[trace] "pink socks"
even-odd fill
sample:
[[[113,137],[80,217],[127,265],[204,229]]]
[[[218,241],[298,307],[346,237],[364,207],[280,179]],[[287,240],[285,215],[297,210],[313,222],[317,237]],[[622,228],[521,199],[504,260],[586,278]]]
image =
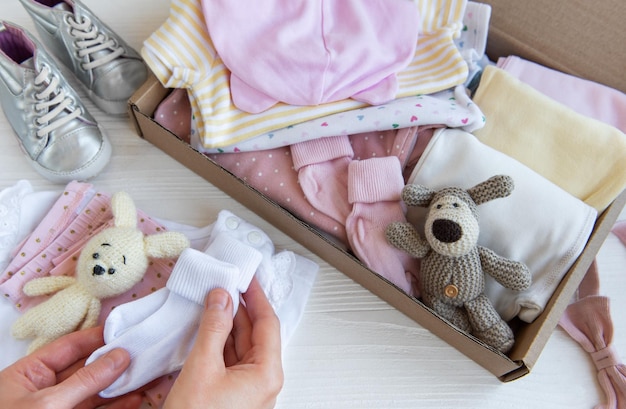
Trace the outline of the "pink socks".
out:
[[[295,169],[298,173],[298,180],[306,197],[313,207],[331,217],[343,226],[351,209],[347,195],[348,166],[352,160],[353,152],[348,135],[316,139],[291,145],[291,150]]]
[[[418,270],[418,262],[388,243],[384,231],[388,224],[394,221],[406,221],[405,214],[400,197],[404,182],[400,161],[396,156],[390,156],[358,160],[353,160],[353,150],[348,136],[326,137],[291,145],[292,156],[300,185],[308,201],[319,211],[331,217],[341,224],[346,226],[346,231],[351,249],[364,264],[399,287],[408,294],[414,295],[413,282]]]
[[[394,156],[390,156],[351,162],[349,168],[348,195],[352,210],[346,221],[346,228],[351,248],[357,257],[371,269],[389,280],[410,295],[414,294],[412,282],[417,272],[417,261],[407,254],[389,244],[385,235],[385,229],[391,222],[400,221],[406,221],[405,213],[401,201],[401,192],[404,186],[404,181],[399,160]]]

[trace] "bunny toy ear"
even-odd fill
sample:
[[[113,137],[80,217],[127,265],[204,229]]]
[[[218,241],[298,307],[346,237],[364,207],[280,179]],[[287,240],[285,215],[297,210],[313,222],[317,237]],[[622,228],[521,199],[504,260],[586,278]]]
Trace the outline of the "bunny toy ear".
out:
[[[404,187],[402,191],[402,199],[408,206],[412,206],[427,207],[430,203],[436,192],[426,187],[421,185],[417,185],[409,184]]]
[[[116,227],[137,227],[137,211],[133,199],[125,192],[121,191],[114,194],[111,199],[112,212],[114,216],[114,223]]]
[[[148,256],[156,258],[169,258],[178,256],[182,251],[190,246],[190,243],[188,239],[184,234],[177,232],[164,232],[145,236],[144,241],[145,251]]]
[[[510,176],[504,175],[496,175],[481,183],[467,190],[467,192],[477,205],[490,201],[497,198],[503,198],[510,195],[514,188],[514,181]]]

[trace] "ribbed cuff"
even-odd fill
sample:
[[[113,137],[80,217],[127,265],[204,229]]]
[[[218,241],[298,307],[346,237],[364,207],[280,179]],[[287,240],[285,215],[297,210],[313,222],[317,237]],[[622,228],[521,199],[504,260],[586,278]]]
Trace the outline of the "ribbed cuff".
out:
[[[297,171],[303,167],[311,164],[320,163],[342,157],[347,157],[352,158],[354,154],[348,135],[340,135],[342,136],[324,137],[297,143],[291,145],[291,152],[295,170]]]
[[[194,249],[188,248],[182,252],[178,259],[166,284],[166,286],[170,291],[198,304],[203,305],[206,296],[209,291],[215,288],[224,288],[232,294],[240,280],[240,275],[239,270],[235,265],[218,260],[211,256]]]
[[[387,157],[373,158],[357,161],[353,161],[349,164],[348,173],[348,196],[350,204],[357,203],[372,203],[384,201],[397,201],[401,200],[401,192],[404,186],[404,181],[399,160],[394,156]]]
[[[206,250],[206,254],[212,256],[218,260],[234,265],[239,268],[239,281],[236,287],[240,292],[245,292],[263,257],[262,253],[256,249],[239,241],[224,233],[216,236],[215,240]]]

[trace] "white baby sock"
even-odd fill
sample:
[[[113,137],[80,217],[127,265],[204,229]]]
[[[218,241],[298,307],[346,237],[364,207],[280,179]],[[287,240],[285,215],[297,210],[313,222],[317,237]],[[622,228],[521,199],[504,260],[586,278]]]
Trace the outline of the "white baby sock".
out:
[[[276,253],[273,243],[266,233],[255,226],[226,210],[222,210],[219,214],[211,234],[219,236],[226,235],[247,245],[252,246],[261,252],[262,258],[257,269],[256,276],[268,299],[280,321],[282,346],[285,347],[299,323],[308,300],[319,266],[313,261],[286,250]]]
[[[235,312],[238,307],[240,293],[245,292],[262,257],[259,251],[227,236],[218,235],[204,253],[188,248],[180,255],[168,280],[165,288],[139,300],[119,306],[114,310],[105,323],[106,345],[98,349],[87,359],[88,364],[114,348],[121,347],[127,350],[131,357],[131,364],[126,370],[112,385],[100,392],[100,396],[107,398],[119,396],[134,390],[163,375],[179,370],[182,366],[193,345],[202,313],[204,300],[209,291],[218,287],[226,289],[231,295]],[[135,315],[140,318],[128,318]]]
[[[258,268],[257,273],[257,278],[276,314],[280,321],[281,337],[281,347],[285,348],[300,322],[314,283],[319,268],[318,264],[304,257],[289,251],[285,250],[275,254],[271,258],[272,269]]]

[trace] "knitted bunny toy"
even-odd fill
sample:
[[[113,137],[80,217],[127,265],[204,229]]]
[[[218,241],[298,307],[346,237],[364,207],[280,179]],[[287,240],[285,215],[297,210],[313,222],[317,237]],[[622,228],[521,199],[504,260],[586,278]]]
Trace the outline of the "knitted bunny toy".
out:
[[[530,286],[531,276],[527,267],[522,263],[505,259],[491,250],[478,245],[479,230],[477,205],[510,195],[514,187],[512,178],[499,174],[467,190],[456,187],[449,187],[436,191],[420,185],[406,185],[402,192],[403,201],[409,206],[428,207],[425,223],[425,239],[421,237],[412,224],[405,222],[396,222],[389,225],[386,230],[388,241],[393,245],[417,258],[421,258],[421,281],[423,302],[441,316],[463,331],[471,333],[482,341],[504,353],[508,352],[514,343],[514,335],[507,323],[503,321],[484,292],[485,281],[484,273],[489,274],[504,287],[517,291],[522,291]]]
[[[103,229],[86,242],[78,258],[75,276],[50,276],[33,279],[25,284],[23,290],[26,295],[33,296],[55,293],[52,297],[29,310],[16,321],[12,328],[13,336],[18,339],[34,338],[28,349],[29,353],[67,333],[95,326],[101,309],[101,299],[112,297],[126,292],[141,280],[149,264],[149,257],[160,258],[177,257],[189,244],[189,240],[180,232],[165,232],[145,236],[137,226],[137,213],[135,205],[130,196],[123,192],[117,192],[111,199],[114,226]]]

